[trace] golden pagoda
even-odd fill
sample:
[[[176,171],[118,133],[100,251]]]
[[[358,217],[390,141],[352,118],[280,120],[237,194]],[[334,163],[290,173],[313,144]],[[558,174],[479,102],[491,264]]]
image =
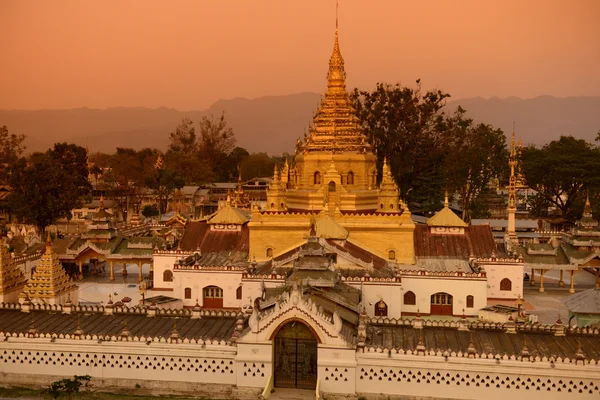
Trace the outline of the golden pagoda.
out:
[[[28,281],[23,291],[19,297],[19,301],[23,302],[28,299],[35,303],[62,304],[71,301],[77,304],[78,296],[78,288],[67,274],[62,265],[57,254],[52,250],[52,244],[49,233],[46,244],[46,249],[30,279]]]
[[[311,227],[311,219],[317,214],[317,220],[328,221],[329,226],[338,226],[335,236],[340,240],[349,241],[366,250],[385,258],[394,253],[396,262],[414,263],[413,226],[407,207],[399,200],[399,189],[393,178],[386,159],[384,163],[382,182],[377,182],[377,158],[354,111],[345,83],[346,73],[336,28],[333,50],[329,61],[326,92],[303,140],[298,139],[293,164],[289,165],[287,161],[281,171],[276,166],[272,181],[267,189],[267,200],[265,209],[253,208],[250,223],[250,257],[259,261],[285,253],[303,243]]]
[[[2,241],[0,244],[0,302],[8,303],[9,302],[16,302],[20,293],[25,285],[27,280],[23,273],[16,263],[14,263],[8,251],[6,244]]]

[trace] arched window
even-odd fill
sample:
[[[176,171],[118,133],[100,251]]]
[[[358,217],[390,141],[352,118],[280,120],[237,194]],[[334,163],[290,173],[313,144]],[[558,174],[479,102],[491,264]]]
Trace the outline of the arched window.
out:
[[[512,283],[510,279],[506,278],[505,278],[501,280],[500,285],[500,290],[503,291],[511,291],[512,289]]]
[[[404,304],[407,305],[416,305],[416,296],[413,291],[409,291],[404,294]]]
[[[284,203],[280,203],[280,208],[284,209],[282,208],[284,208]]]
[[[354,175],[352,171],[349,171],[347,175],[346,183],[350,185],[353,185],[354,183]]]
[[[167,269],[163,273],[163,281],[166,282],[172,282],[173,280],[173,273],[172,271]]]
[[[274,203],[271,203],[270,206],[271,209],[274,209],[275,207]]]
[[[375,316],[387,316],[388,314],[388,308],[386,303],[382,300],[381,300],[375,304],[375,307],[374,312]]]
[[[466,298],[466,307],[469,308],[473,308],[474,306],[474,296],[470,295],[469,294]]]
[[[390,209],[394,209],[394,205],[392,204],[390,204]]]
[[[330,181],[328,185],[328,191],[331,192],[335,192],[336,190],[336,186],[335,182],[331,181]]]
[[[236,290],[236,299],[240,300],[241,298],[242,300],[242,286],[238,286],[238,288]]]
[[[314,174],[314,184],[320,184],[321,182],[321,177],[319,171],[316,171]]]
[[[214,286],[208,286],[203,289],[203,307],[208,308],[223,308],[223,291],[220,287]]]
[[[388,254],[388,259],[391,260],[395,260],[396,258],[396,254],[394,250],[390,250]]]
[[[190,287],[184,289],[184,298],[187,299],[191,299],[192,297],[192,291]]]
[[[266,253],[266,257],[270,258],[273,257],[273,249],[271,248],[267,248]]]

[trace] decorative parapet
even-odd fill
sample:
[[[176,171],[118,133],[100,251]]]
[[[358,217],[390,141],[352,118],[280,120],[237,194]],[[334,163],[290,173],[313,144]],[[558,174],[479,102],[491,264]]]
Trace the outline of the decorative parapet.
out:
[[[120,335],[95,335],[72,333],[74,334],[41,333],[37,332],[33,333],[25,333],[21,332],[17,333],[0,331],[0,341],[4,340],[8,340],[12,338],[30,338],[56,340],[56,339],[89,340],[96,343],[107,342],[118,342],[122,341],[139,342],[148,344],[155,343],[192,344],[196,344],[204,347],[209,345],[214,346],[223,346],[229,348],[233,348],[231,342],[223,339],[217,340],[197,338],[186,338],[175,341],[171,341],[171,333],[165,336],[127,336],[126,339]]]
[[[474,272],[452,271],[438,271],[416,270],[401,270],[401,276],[417,276],[440,277],[457,277],[471,279],[484,279],[487,277],[486,272]]]
[[[375,317],[368,317],[368,324],[373,325],[394,325],[415,327],[419,322],[423,327],[460,328],[464,328],[464,320],[425,320],[418,318],[413,318],[409,319],[403,318]],[[516,331],[520,333],[540,333],[555,334],[557,324],[546,324],[546,325],[535,323],[520,323],[515,325]],[[487,330],[506,331],[510,322],[489,322],[478,320],[468,322],[467,326],[469,330]],[[566,334],[579,335],[600,335],[600,328],[588,327],[565,327]]]
[[[525,361],[529,363],[534,362],[546,362],[550,364],[560,364],[585,365],[600,366],[600,360],[590,359],[582,359],[581,356],[570,358],[540,356],[518,355],[506,355],[508,354],[478,352],[474,349],[469,352],[456,351],[436,349],[414,350],[409,350],[390,348],[379,346],[371,346],[363,348],[363,353],[378,354],[383,354],[390,358],[395,355],[420,356],[430,356],[444,358],[472,358],[493,360],[494,364],[500,361]]]
[[[184,256],[188,256],[192,255],[196,253],[196,251],[184,251],[179,249],[175,250],[154,249],[153,255],[167,255]]]
[[[111,304],[103,305],[75,305],[67,302],[68,306],[59,304],[36,303],[32,303],[28,306],[30,311],[45,311],[65,313],[98,313],[100,314],[105,313],[107,308],[111,308],[113,314],[144,315],[148,315],[150,307],[138,307],[116,306]],[[191,317],[194,310],[181,308],[179,309],[157,308],[154,311],[154,315],[158,316],[175,317]],[[238,310],[214,310],[216,309],[207,310],[203,309],[198,311],[201,317],[224,317],[233,318],[239,315]],[[17,310],[23,310],[22,305],[18,303],[0,303],[0,309]]]
[[[26,262],[27,261],[38,259],[41,257],[44,252],[41,250],[39,250],[35,252],[30,254],[25,255],[21,255],[12,257],[12,261],[13,260],[15,264],[21,264]]]
[[[495,257],[493,256],[488,258],[484,257],[478,258],[473,259],[474,262],[478,264],[487,264],[491,263],[498,264],[515,264],[522,263],[524,258],[520,254],[518,258],[514,258],[506,257],[507,258],[499,257]]]
[[[242,279],[246,279],[265,280],[274,280],[283,281],[287,278],[286,277],[285,275],[280,275],[275,273],[273,274],[255,274],[243,273],[242,275]]]
[[[347,277],[341,276],[341,280],[348,283],[361,282],[384,283],[401,283],[401,276],[389,277],[373,277],[366,275],[361,277]]]
[[[233,266],[229,265],[221,266],[197,265],[199,264],[189,265],[179,264],[175,264],[173,269],[182,271],[191,270],[215,271],[246,271],[247,268],[244,266]]]

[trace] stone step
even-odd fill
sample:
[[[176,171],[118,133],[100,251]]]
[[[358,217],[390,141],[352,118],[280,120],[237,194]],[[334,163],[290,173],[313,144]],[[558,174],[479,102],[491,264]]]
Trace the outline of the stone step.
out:
[[[288,388],[276,388],[273,393],[269,396],[268,400],[315,400],[315,390],[286,389]]]

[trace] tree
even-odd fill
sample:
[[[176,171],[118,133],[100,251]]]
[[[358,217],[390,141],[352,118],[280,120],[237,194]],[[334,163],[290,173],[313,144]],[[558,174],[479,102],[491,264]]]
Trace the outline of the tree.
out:
[[[181,122],[170,135],[170,143],[165,158],[165,168],[178,172],[183,177],[186,184],[200,184],[212,181],[214,180],[214,174],[212,169],[208,160],[202,157],[193,122],[188,118],[183,118]]]
[[[227,126],[224,112],[220,117],[216,118],[212,115],[202,117],[199,123],[199,151],[201,158],[205,160],[217,179],[221,181],[226,181],[232,179],[228,156],[231,154],[235,147],[236,141],[232,128]]]
[[[485,124],[475,125],[472,120],[466,117],[465,110],[459,107],[451,116],[444,111],[445,100],[451,95],[438,90],[422,93],[419,79],[415,88],[379,83],[373,92],[354,90],[352,96],[356,112],[378,157],[378,170],[380,175],[383,158],[387,157],[397,184],[400,188],[402,197],[410,204],[419,203],[424,212],[439,210],[444,190],[458,191],[461,195],[464,218],[468,217],[468,209],[475,198],[492,177],[500,173],[506,160],[505,139],[503,132]]]
[[[151,204],[153,205],[145,205],[142,211],[142,215],[147,218],[157,216],[160,214],[159,210],[155,204]]]
[[[50,388],[46,390],[52,397],[53,399],[57,399],[62,392],[68,393],[69,399],[70,400],[72,399],[72,394],[75,392],[79,392],[82,386],[88,386],[91,379],[90,375],[79,376],[75,375],[72,380],[67,378],[53,382],[50,386]]]
[[[7,182],[10,168],[14,166],[22,155],[25,149],[24,142],[26,136],[22,135],[10,134],[6,126],[0,126],[0,182]]]
[[[449,150],[446,156],[444,164],[445,175],[444,180],[446,188],[452,193],[456,191],[460,196],[463,213],[462,218],[466,221],[471,219],[470,211],[472,205],[478,207],[477,214],[482,216],[482,210],[475,200],[493,178],[499,176],[508,165],[508,153],[506,149],[506,137],[501,129],[495,129],[491,125],[481,124],[474,125],[472,119],[465,118],[465,110],[459,107],[454,115],[447,118],[448,128],[448,133],[451,137],[449,141]]]
[[[580,215],[576,211],[576,203],[584,201],[586,190],[600,188],[600,150],[582,139],[577,139],[571,136],[562,136],[559,140],[548,143],[541,148],[530,146],[523,149],[521,155],[522,169],[527,185],[538,192],[539,196],[538,202],[544,201],[556,207],[560,212],[562,218],[569,220],[576,220]]]
[[[72,217],[71,210],[82,205],[82,197],[88,193],[91,187],[87,179],[88,173],[85,150],[83,147],[64,143],[59,143],[45,153],[33,153],[28,160],[23,158],[18,161],[12,171],[10,181],[13,191],[8,197],[9,207],[17,218],[27,223],[35,225],[43,232],[46,226],[53,224],[58,218],[65,217],[69,219]]]
[[[275,162],[267,153],[253,153],[248,156],[241,161],[240,167],[242,175],[242,180],[247,180],[251,179],[255,177],[271,177],[273,173]]]

